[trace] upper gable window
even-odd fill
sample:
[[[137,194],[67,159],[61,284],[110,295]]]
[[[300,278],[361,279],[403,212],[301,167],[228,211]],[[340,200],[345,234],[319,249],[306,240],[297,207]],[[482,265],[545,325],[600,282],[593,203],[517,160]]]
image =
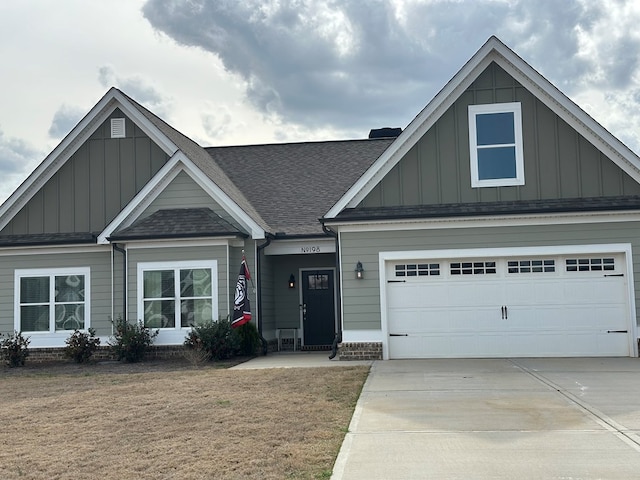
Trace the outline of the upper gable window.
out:
[[[468,109],[469,119],[469,132],[472,187],[490,187],[524,185],[524,168],[522,138],[521,103],[504,103],[502,104],[470,105]]]

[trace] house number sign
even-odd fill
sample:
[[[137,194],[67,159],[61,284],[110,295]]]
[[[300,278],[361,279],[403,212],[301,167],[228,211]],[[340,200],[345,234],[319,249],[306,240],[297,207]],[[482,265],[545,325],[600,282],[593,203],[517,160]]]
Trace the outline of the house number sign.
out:
[[[313,246],[301,246],[300,249],[300,253],[304,254],[321,253],[321,247],[317,245]]]

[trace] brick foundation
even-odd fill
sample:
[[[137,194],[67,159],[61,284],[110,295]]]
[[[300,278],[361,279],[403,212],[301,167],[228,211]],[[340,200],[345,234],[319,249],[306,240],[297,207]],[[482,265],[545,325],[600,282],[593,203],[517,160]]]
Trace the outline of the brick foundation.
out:
[[[64,348],[29,348],[29,355],[25,361],[29,363],[40,363],[60,361],[72,361],[64,356]],[[181,345],[176,346],[151,346],[145,355],[145,359],[150,360],[162,360],[169,359],[184,358],[184,353],[185,347]],[[111,348],[107,346],[100,346],[94,353],[91,358],[92,361],[107,361],[116,359]]]
[[[338,343],[338,356],[339,360],[382,360],[382,343],[378,342],[356,342],[354,343]]]

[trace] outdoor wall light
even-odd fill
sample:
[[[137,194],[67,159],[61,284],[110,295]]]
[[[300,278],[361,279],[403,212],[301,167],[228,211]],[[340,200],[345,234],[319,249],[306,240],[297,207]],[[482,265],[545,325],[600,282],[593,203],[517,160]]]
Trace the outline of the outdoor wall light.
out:
[[[362,263],[359,260],[356,265],[355,271],[356,279],[363,279],[364,277],[364,271]]]
[[[295,278],[293,274],[291,274],[289,278],[288,284],[288,288],[291,289],[295,288]]]

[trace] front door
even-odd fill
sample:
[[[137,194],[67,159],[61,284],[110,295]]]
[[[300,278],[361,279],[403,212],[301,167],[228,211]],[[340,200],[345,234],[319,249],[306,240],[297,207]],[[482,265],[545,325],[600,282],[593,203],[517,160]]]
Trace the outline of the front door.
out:
[[[335,301],[334,270],[304,270],[302,274],[302,293],[303,337],[305,346],[328,346],[332,344],[335,333]]]

